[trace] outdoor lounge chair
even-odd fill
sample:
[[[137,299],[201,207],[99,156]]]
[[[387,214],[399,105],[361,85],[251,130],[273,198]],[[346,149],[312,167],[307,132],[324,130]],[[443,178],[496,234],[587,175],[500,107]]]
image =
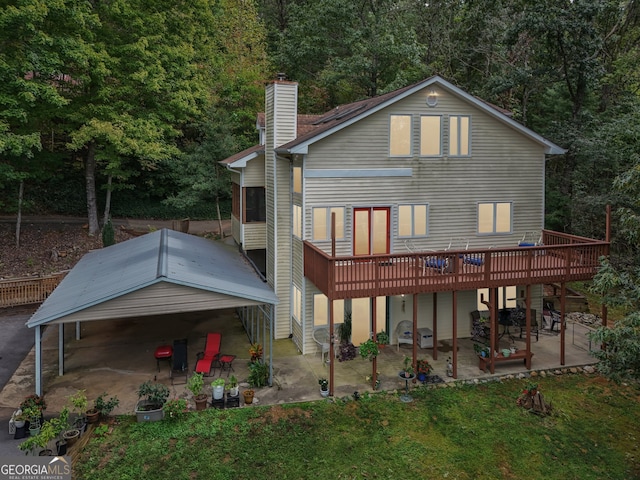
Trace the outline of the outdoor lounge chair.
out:
[[[410,253],[434,252],[434,256],[427,253],[419,257],[420,265],[422,269],[422,273],[426,274],[426,268],[431,268],[435,269],[441,273],[443,273],[448,270],[449,266],[448,258],[444,257],[438,256],[434,250],[420,250],[409,240],[405,240],[405,246]]]
[[[219,360],[221,339],[221,334],[216,332],[207,334],[204,352],[198,352],[195,370],[196,373],[202,373],[206,376],[209,376],[213,367],[213,363]]]
[[[173,385],[174,383],[174,378],[175,374],[180,376],[184,374],[185,378],[185,383],[187,382],[188,372],[187,340],[188,339],[181,339],[179,340],[174,340],[173,345],[172,368],[170,374]]]

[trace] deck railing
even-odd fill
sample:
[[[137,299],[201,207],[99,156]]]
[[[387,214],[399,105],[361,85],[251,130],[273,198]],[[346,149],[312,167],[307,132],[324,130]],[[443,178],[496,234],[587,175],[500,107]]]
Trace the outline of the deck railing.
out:
[[[61,272],[40,277],[28,277],[5,280],[0,280],[0,307],[8,307],[33,304],[43,302],[53,291],[65,276],[67,272]]]
[[[309,242],[304,242],[304,275],[330,298],[337,299],[448,291],[470,290],[480,288],[532,284],[555,283],[591,279],[597,271],[600,257],[609,253],[609,243],[550,231],[543,231],[543,245],[531,247],[520,247],[399,253],[387,255],[350,256],[333,258]]]

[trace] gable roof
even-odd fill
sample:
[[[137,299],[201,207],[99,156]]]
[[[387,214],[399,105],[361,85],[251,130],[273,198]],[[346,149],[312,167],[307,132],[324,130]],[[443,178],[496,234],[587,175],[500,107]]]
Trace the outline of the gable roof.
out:
[[[510,127],[543,146],[546,154],[562,154],[567,151],[512,119],[500,109],[467,93],[439,76],[434,76],[430,78],[417,83],[383,95],[336,107],[319,118],[315,123],[318,127],[304,135],[300,136],[276,149],[277,153],[306,153],[308,146],[394,103],[429,87],[436,85],[445,89]]]
[[[252,268],[236,250],[215,241],[167,229],[157,231],[86,254],[67,275],[60,284],[26,323],[29,328],[59,320],[64,317],[160,283],[174,284],[192,289],[246,299],[254,303],[277,304],[279,300],[270,287],[261,280]]]

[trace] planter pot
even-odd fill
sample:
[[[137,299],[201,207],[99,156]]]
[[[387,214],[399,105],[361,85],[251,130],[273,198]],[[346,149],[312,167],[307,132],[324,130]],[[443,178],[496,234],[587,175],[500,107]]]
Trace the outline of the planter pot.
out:
[[[196,406],[196,410],[199,411],[205,410],[207,405],[207,396],[202,394],[194,398]]]
[[[321,388],[320,393],[323,398],[325,398],[329,396],[329,390],[322,390]]]
[[[423,382],[425,382],[427,378],[427,374],[423,373],[418,373],[417,377],[418,381]]]
[[[14,420],[14,424],[16,428],[23,428],[25,425],[25,421],[23,420]]]
[[[254,392],[252,391],[244,391],[243,393],[244,399],[244,403],[247,404],[251,404],[253,401],[254,396]]]
[[[159,421],[164,418],[164,411],[161,405],[158,409],[158,405],[146,400],[140,400],[136,405],[135,413],[137,418],[137,422],[148,422]]]
[[[83,417],[77,417],[73,423],[74,428],[79,430],[81,435],[86,431],[87,422],[85,418]]]
[[[239,392],[239,387],[233,387],[229,389],[229,395],[233,397],[234,397],[238,396]]]
[[[63,441],[58,441],[56,442],[57,454],[59,456],[63,456],[67,454],[68,447],[69,447],[66,441],[62,440]]]
[[[215,400],[219,400],[223,398],[224,394],[224,387],[223,385],[221,386],[214,386],[213,389],[213,399]]]
[[[43,449],[45,450],[41,450],[38,455],[41,456],[53,456],[54,454],[52,450],[50,449]]]
[[[66,440],[67,446],[69,448],[76,442],[80,435],[80,430],[75,428],[63,432],[63,438],[65,442]]]
[[[100,415],[99,411],[90,410],[86,412],[86,419],[87,423],[92,424],[98,423],[100,416]]]
[[[31,436],[35,436],[39,434],[40,432],[41,427],[39,426],[30,426],[29,429],[29,435]]]

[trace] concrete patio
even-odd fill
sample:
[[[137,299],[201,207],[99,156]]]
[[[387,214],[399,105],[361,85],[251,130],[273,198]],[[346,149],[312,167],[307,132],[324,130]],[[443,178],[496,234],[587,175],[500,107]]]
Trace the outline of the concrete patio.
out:
[[[197,353],[203,350],[206,334],[213,331],[222,333],[221,353],[235,355],[232,372],[240,382],[241,390],[247,387],[249,340],[239,319],[232,310],[217,310],[207,312],[162,316],[112,322],[102,321],[82,323],[82,339],[75,340],[75,329],[68,325],[65,331],[65,375],[58,376],[58,328],[48,328],[43,337],[43,388],[50,412],[58,412],[70,396],[79,389],[85,389],[90,402],[103,392],[119,398],[120,404],[114,414],[132,413],[137,402],[137,387],[147,379],[162,382],[170,386],[172,398],[191,398],[185,387],[185,376],[171,378],[169,361],[161,361],[159,371],[153,354],[158,345],[171,344],[174,339],[188,338],[189,370],[194,368]],[[329,376],[329,366],[321,360],[320,353],[301,355],[290,339],[274,341],[273,369],[274,375],[273,387],[257,388],[254,403],[262,405],[321,399],[317,379]],[[541,331],[539,341],[532,337],[532,370],[550,370],[563,367],[581,366],[595,362],[589,354],[585,331],[580,325],[567,324],[564,366],[560,366],[560,334]],[[457,380],[480,379],[527,372],[521,360],[497,363],[494,375],[480,371],[471,339],[459,339]],[[347,362],[336,362],[334,394],[339,397],[373,390],[364,378],[372,373],[372,363],[359,357]],[[32,349],[0,394],[0,407],[16,408],[25,396],[34,392],[34,353]],[[403,389],[405,384],[398,376],[405,355],[412,355],[411,345],[402,344],[398,352],[394,344],[382,349],[377,362],[382,390]],[[451,352],[450,342],[439,342],[437,361],[432,359],[432,349],[418,349],[418,356],[428,358],[434,369],[433,373],[447,382],[455,380],[446,376],[446,361]],[[501,348],[507,348],[512,342],[506,334],[501,340]],[[215,369],[213,376],[207,379],[205,386],[220,375],[220,369]],[[526,345],[516,334],[514,342],[519,349]]]

